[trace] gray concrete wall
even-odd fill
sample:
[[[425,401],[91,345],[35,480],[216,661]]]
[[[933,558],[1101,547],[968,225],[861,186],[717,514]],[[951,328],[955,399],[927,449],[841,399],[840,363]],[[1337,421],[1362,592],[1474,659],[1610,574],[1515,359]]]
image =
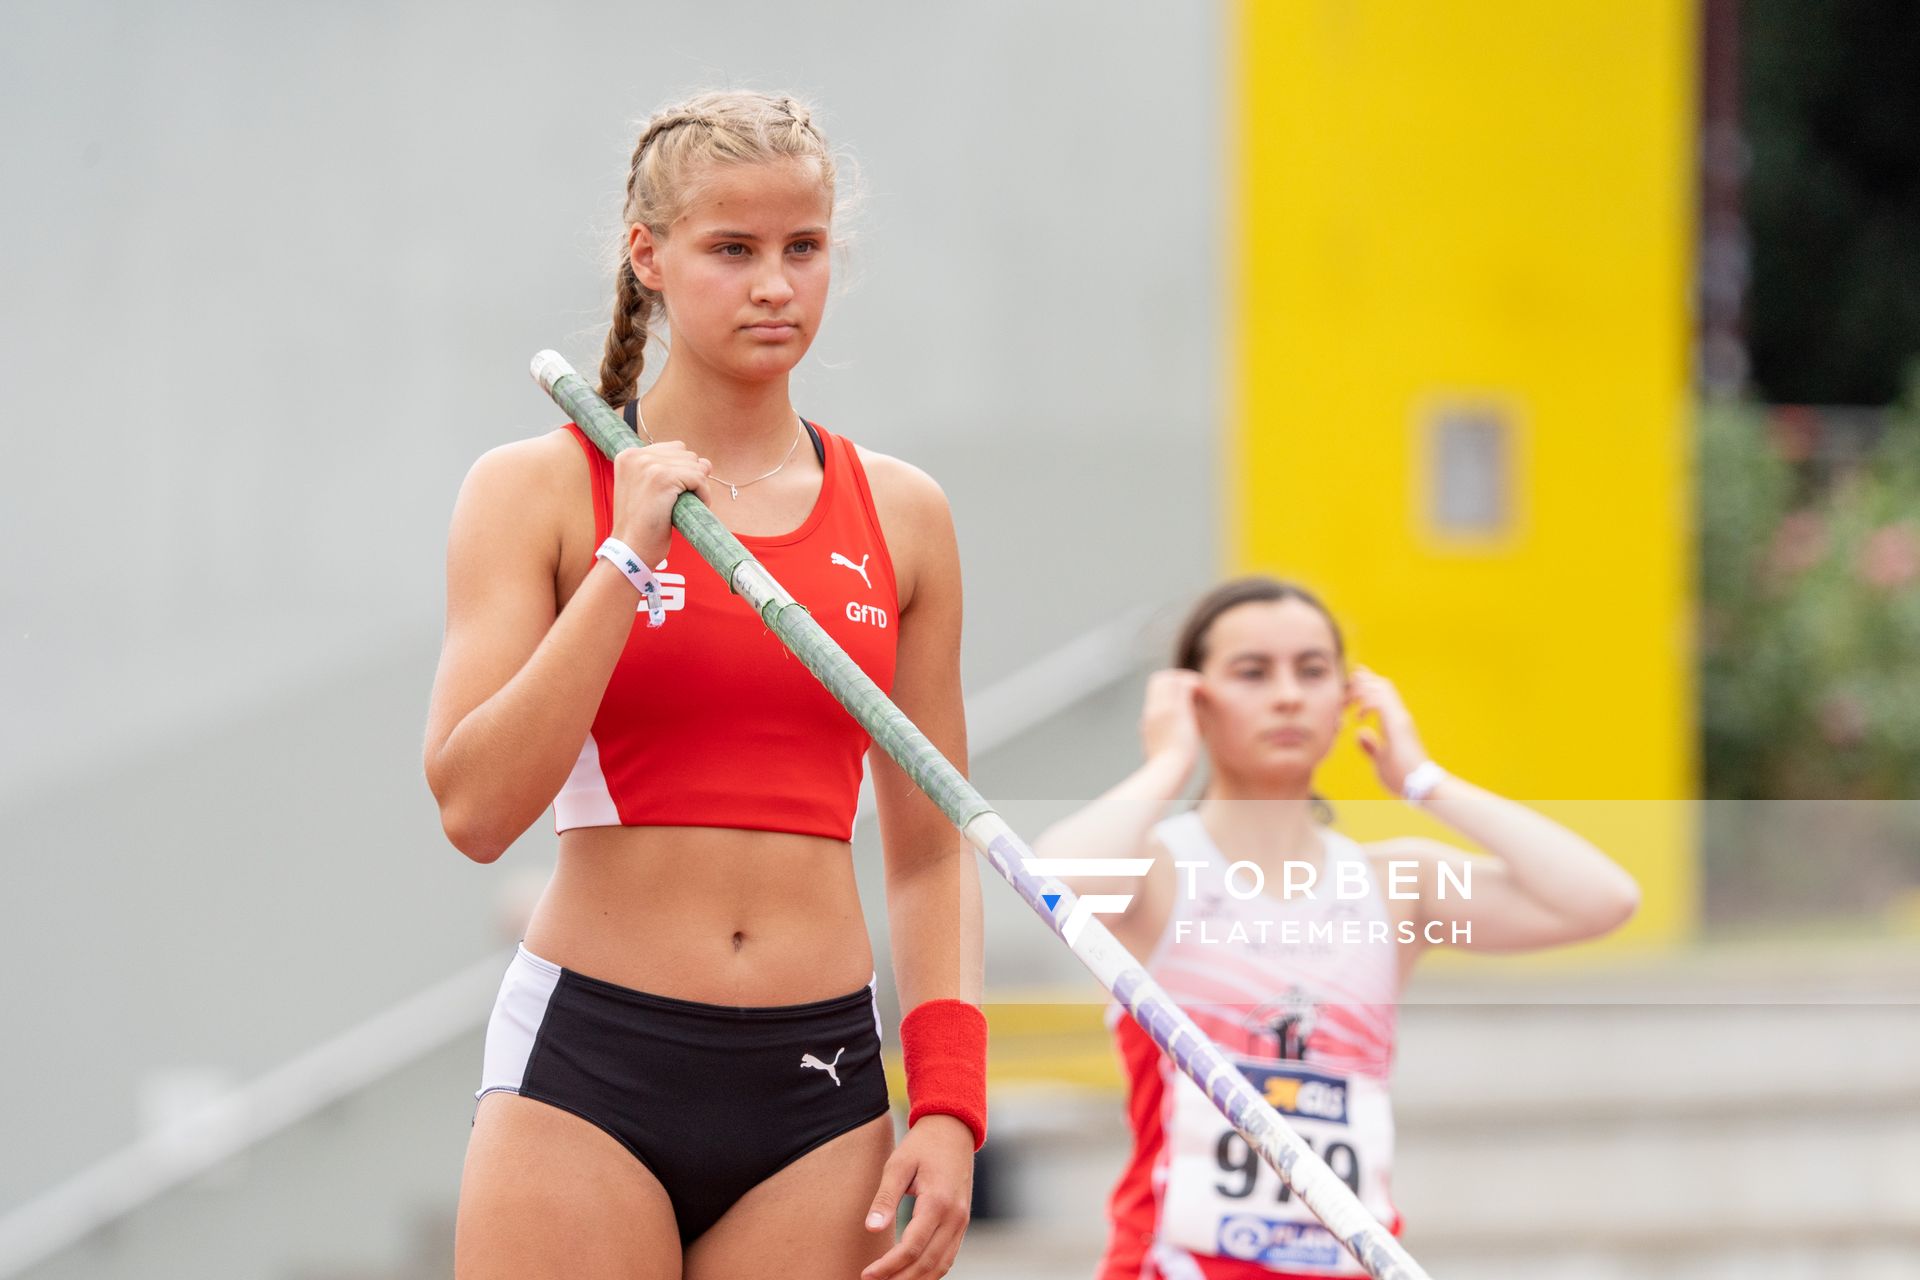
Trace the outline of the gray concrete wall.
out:
[[[171,1068],[246,1079],[497,946],[495,903],[515,864],[538,867],[552,841],[538,829],[499,866],[474,868],[443,843],[416,759],[438,632],[446,516],[465,467],[484,449],[557,420],[524,371],[531,352],[554,345],[584,368],[596,358],[610,287],[602,262],[635,119],[679,92],[712,84],[788,87],[816,96],[833,137],[858,157],[869,196],[826,330],[798,383],[797,402],[836,430],[924,466],[948,488],[970,585],[964,675],[974,688],[1138,599],[1144,584],[1197,588],[1215,565],[1214,475],[1221,365],[1219,17],[1212,5],[1113,4],[659,4],[321,6],[22,2],[0,7],[0,253],[6,260],[0,318],[0,861],[0,986],[10,1048],[0,1058],[0,1213],[136,1135],[143,1085]],[[1067,790],[1023,774],[1027,796]]]

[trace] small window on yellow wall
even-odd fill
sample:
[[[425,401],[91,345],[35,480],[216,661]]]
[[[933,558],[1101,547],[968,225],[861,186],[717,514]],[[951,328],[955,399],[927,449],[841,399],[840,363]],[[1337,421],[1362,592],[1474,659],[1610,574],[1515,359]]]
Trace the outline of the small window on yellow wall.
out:
[[[1515,532],[1518,515],[1517,475],[1518,467],[1516,429],[1512,412],[1496,402],[1451,402],[1429,406],[1422,419],[1421,503],[1428,535],[1444,544],[1504,544]]]

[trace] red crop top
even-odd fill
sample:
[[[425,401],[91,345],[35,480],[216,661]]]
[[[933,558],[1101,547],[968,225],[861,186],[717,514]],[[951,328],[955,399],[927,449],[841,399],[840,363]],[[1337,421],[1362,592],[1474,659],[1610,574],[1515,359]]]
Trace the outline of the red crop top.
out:
[[[645,604],[636,596],[636,617],[574,768],[554,802],[556,829],[617,825],[730,827],[851,838],[868,734],[675,529],[666,559],[655,566],[667,615],[661,628],[644,626]],[[884,691],[892,689],[898,616],[897,585],[865,473],[852,443],[822,430],[824,479],[813,509],[797,530],[778,536],[740,536],[741,542]],[[567,424],[589,459],[597,546],[611,533],[613,466],[574,424]]]

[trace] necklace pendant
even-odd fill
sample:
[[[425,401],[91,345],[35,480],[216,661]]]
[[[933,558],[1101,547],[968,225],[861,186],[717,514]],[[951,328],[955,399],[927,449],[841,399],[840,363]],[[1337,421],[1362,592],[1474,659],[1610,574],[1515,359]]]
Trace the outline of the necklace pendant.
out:
[[[729,484],[730,496],[733,500],[737,501],[738,495],[738,490],[737,486]]]

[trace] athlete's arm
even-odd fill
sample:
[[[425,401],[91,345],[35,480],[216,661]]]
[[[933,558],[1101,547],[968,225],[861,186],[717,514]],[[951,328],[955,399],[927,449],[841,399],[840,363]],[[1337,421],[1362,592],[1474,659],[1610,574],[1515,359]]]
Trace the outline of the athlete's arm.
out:
[[[1199,760],[1200,738],[1192,701],[1199,681],[1196,672],[1171,669],[1154,673],[1147,682],[1140,728],[1145,759],[1140,767],[1095,800],[1045,829],[1032,846],[1037,856],[1051,858],[1154,858],[1153,865],[1145,878],[1089,876],[1060,877],[1076,895],[1103,894],[1132,896],[1124,916],[1106,921],[1122,943],[1138,954],[1137,940],[1158,938],[1173,900],[1177,873],[1164,849],[1151,839],[1151,831],[1187,787]]]
[[[1411,917],[1425,945],[1448,945],[1483,951],[1515,951],[1565,944],[1600,936],[1622,925],[1637,909],[1640,894],[1633,878],[1584,837],[1532,809],[1450,775],[1428,792],[1422,807],[1492,857],[1478,858],[1438,841],[1412,837],[1371,846],[1386,894],[1418,894]],[[1427,758],[1409,714],[1391,682],[1359,666],[1351,676],[1354,703],[1362,712],[1378,716],[1378,729],[1364,727],[1357,736],[1388,789],[1398,794],[1411,770]]]
[[[983,982],[979,882],[970,847],[941,812],[886,753],[874,749],[869,756],[884,853],[892,950],[903,1009],[942,997],[980,1002]],[[907,465],[875,454],[869,470],[889,547],[894,552],[899,612],[892,700],[963,775],[967,772],[967,745],[959,664],[962,600],[957,544],[945,495],[930,477]]]
[[[1400,865],[1401,891],[1418,893],[1416,919],[1424,942],[1490,952],[1531,950],[1597,938],[1623,925],[1638,908],[1639,890],[1631,876],[1588,840],[1542,814],[1456,777],[1448,777],[1431,793],[1423,807],[1492,857],[1477,857],[1434,839],[1406,838],[1371,846],[1377,857]],[[1382,879],[1382,892],[1392,892],[1391,880]]]
[[[873,750],[868,755],[883,845],[891,950],[901,1008],[908,1011],[929,1000],[952,998],[977,1004],[982,1000],[983,968],[980,888],[971,848],[953,826],[884,752]],[[959,663],[962,599],[958,547],[946,498],[932,478],[906,464],[862,451],[886,541],[895,561],[899,614],[892,700],[959,771],[967,771],[967,747]],[[874,1207],[885,1217],[903,1192],[917,1197],[912,1220],[896,1245],[862,1274],[874,1280],[907,1275],[940,1276],[949,1268],[968,1224],[974,1142],[965,1123],[938,1112],[921,1117],[888,1163]]]
[[[569,501],[584,500],[579,469],[585,461],[568,435],[558,433],[489,450],[470,470],[456,503],[448,546],[446,626],[428,717],[424,766],[450,842],[480,863],[496,860],[548,807],[572,768],[635,617],[638,594],[617,568],[597,560],[563,611],[556,608],[556,579],[563,519]],[[690,452],[663,445],[644,464],[629,451],[617,466],[615,528],[642,554],[652,547],[653,518],[700,475]]]

